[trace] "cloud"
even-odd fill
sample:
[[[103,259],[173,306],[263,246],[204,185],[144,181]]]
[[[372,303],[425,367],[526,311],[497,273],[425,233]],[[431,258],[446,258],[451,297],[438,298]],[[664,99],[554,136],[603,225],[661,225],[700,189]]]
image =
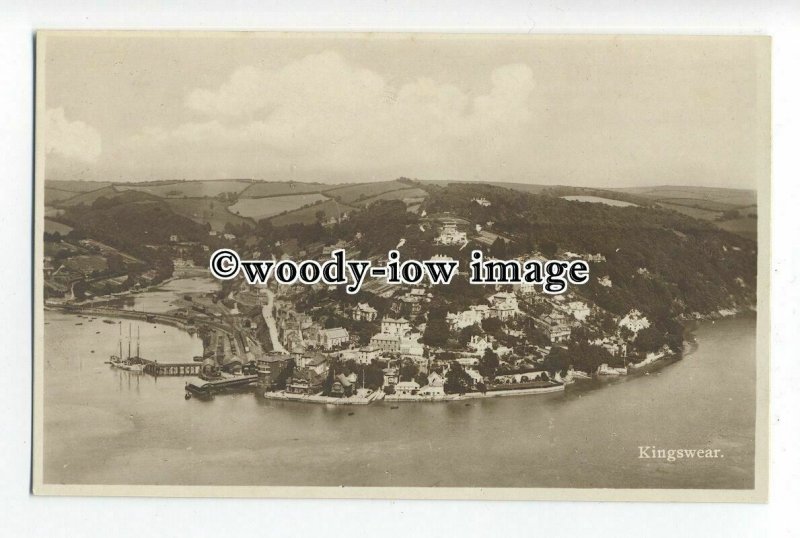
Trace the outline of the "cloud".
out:
[[[71,121],[66,118],[63,107],[46,110],[45,125],[45,144],[46,154],[54,153],[66,158],[88,163],[95,163],[101,155],[102,147],[100,134],[95,128],[81,121]]]
[[[533,71],[525,64],[499,66],[478,85],[486,89],[479,92],[426,77],[398,83],[352,63],[333,51],[308,56],[276,69],[264,69],[250,66],[239,68],[219,88],[191,90],[186,96],[187,121],[173,128],[155,127],[143,131],[128,141],[132,148],[146,146],[165,155],[191,154],[198,162],[213,167],[213,160],[226,162],[226,169],[233,167],[242,175],[257,176],[266,162],[272,168],[352,173],[461,174],[475,166],[492,166],[520,148],[521,132],[529,127],[532,120],[531,99],[534,88]]]

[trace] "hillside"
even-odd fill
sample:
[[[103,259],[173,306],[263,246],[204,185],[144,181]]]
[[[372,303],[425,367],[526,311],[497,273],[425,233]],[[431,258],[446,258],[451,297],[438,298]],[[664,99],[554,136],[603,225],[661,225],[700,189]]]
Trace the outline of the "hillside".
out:
[[[568,252],[604,255],[607,262],[590,263],[593,278],[590,284],[581,288],[582,293],[608,310],[620,314],[636,308],[659,320],[696,313],[709,314],[723,308],[743,307],[754,303],[756,280],[756,242],[720,229],[710,223],[660,208],[614,207],[603,204],[573,202],[552,196],[527,194],[488,185],[452,184],[442,188],[433,188],[425,205],[428,212],[448,212],[484,226],[491,222],[491,229],[513,238],[507,249],[510,255],[539,251],[551,257]],[[487,207],[471,202],[475,198],[485,198],[492,204]],[[609,276],[611,287],[600,285],[598,277]]]

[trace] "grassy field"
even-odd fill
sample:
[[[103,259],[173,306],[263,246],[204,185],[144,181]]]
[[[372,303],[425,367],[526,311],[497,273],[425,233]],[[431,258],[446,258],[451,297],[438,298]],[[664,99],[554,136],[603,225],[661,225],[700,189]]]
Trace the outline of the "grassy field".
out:
[[[193,181],[184,181],[149,183],[140,185],[132,184],[118,185],[119,190],[135,190],[149,193],[164,198],[186,198],[215,197],[220,194],[229,192],[240,193],[254,184],[249,180],[195,180]]]
[[[713,202],[727,206],[726,208],[748,206],[757,204],[756,194],[754,190],[701,187],[662,186],[658,187],[648,187],[613,189],[622,192],[626,192],[656,200],[662,200],[675,203],[677,198],[682,206],[689,203],[698,204],[702,207],[712,209],[712,205],[704,206],[701,202]]]
[[[73,228],[67,225],[53,221],[49,219],[45,219],[44,223],[45,227],[45,232],[52,234],[58,232],[61,236],[68,234]]]
[[[165,200],[176,213],[202,224],[209,223],[212,229],[216,231],[224,231],[225,225],[229,223],[236,225],[246,224],[253,225],[253,221],[244,217],[231,213],[225,203],[213,198],[169,198]]]
[[[275,196],[293,195],[311,193],[318,193],[328,189],[332,188],[332,185],[317,183],[310,183],[290,182],[255,182],[251,184],[243,191],[239,195],[240,198],[259,198]]]
[[[339,203],[334,200],[327,200],[317,204],[276,216],[270,219],[273,226],[284,226],[297,223],[310,224],[315,222],[317,212],[322,211],[324,214],[324,218],[339,217],[346,212],[350,212],[356,208],[345,204]]]
[[[101,271],[107,269],[107,261],[103,256],[95,255],[79,255],[67,259],[64,263],[65,267],[71,270],[87,275],[94,271]]]
[[[58,207],[69,207],[79,205],[81,204],[90,205],[96,200],[101,197],[113,197],[119,193],[114,186],[107,186],[97,189],[77,194],[72,197],[58,201],[54,205]]]
[[[329,199],[325,196],[317,193],[309,193],[284,196],[276,196],[260,198],[240,198],[237,203],[228,207],[229,211],[233,213],[241,216],[258,220],[301,208],[306,205],[323,201]]]
[[[397,191],[403,189],[409,189],[409,184],[397,181],[387,181],[385,182],[354,184],[335,188],[325,191],[325,194],[330,197],[335,198],[346,204],[351,204],[371,198],[392,191]]]
[[[44,196],[44,201],[46,206],[50,206],[57,202],[71,198],[80,193],[73,191],[68,191],[50,187],[45,187]]]
[[[48,188],[75,193],[90,192],[105,187],[110,186],[112,182],[101,182],[72,180],[51,180],[49,179],[45,181],[45,188],[48,189]]]
[[[408,200],[412,204],[418,204],[429,194],[423,189],[411,187],[403,189],[388,191],[356,202],[353,204],[361,207],[365,207],[379,200]]]

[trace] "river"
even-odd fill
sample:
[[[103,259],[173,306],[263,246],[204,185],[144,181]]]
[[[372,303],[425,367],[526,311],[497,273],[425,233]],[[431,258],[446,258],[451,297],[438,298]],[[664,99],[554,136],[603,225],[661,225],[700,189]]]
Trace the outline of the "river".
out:
[[[56,312],[45,312],[44,478],[46,483],[98,484],[297,485],[663,488],[750,488],[753,482],[755,402],[755,317],[742,317],[700,324],[695,332],[699,347],[684,359],[667,364],[650,374],[572,385],[565,393],[443,403],[377,403],[366,407],[330,406],[261,400],[250,393],[217,396],[213,401],[184,400],[184,378],[152,378],[111,369],[104,362],[118,347],[118,326]],[[201,341],[175,328],[141,323],[142,355],[146,357],[170,356],[189,360],[201,351]],[[667,461],[640,460],[638,447],[646,444],[666,448],[719,448],[725,458]]]

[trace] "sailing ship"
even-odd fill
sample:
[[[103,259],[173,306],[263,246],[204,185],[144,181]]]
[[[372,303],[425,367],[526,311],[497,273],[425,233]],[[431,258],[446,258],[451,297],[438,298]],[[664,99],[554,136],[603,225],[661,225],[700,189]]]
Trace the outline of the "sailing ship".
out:
[[[143,372],[144,366],[143,362],[140,356],[139,328],[137,325],[137,335],[136,356],[131,356],[131,347],[132,335],[131,326],[129,323],[128,348],[127,357],[123,359],[122,346],[122,324],[120,321],[119,350],[119,355],[111,355],[110,360],[107,362],[114,368],[137,373]]]

